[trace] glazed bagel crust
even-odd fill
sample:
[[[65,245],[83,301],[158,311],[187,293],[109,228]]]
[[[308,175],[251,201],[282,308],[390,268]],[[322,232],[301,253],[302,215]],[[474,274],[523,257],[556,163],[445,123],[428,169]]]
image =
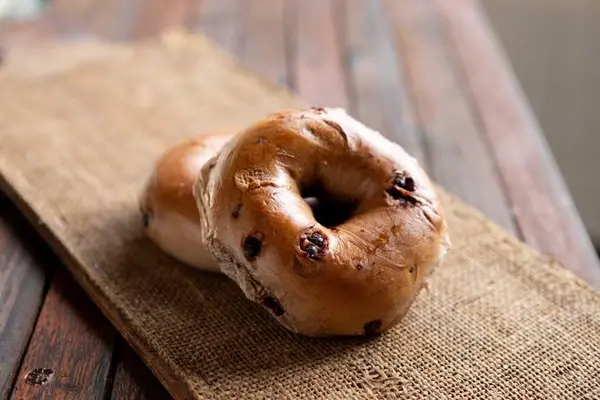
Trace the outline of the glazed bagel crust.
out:
[[[200,269],[213,272],[220,271],[216,260],[203,244],[203,233],[200,228],[198,211],[193,194],[193,186],[200,169],[232,136],[231,134],[212,134],[186,140],[168,149],[159,159],[143,190],[140,200],[140,208],[147,236],[157,244],[162,250],[182,262]]]
[[[216,155],[203,165],[193,189],[205,247],[218,260],[221,271],[237,282],[248,298],[263,305],[283,325],[292,331],[308,335],[357,335],[381,332],[395,325],[405,314],[430,273],[440,262],[449,244],[442,207],[428,178],[416,161],[400,147],[346,114],[342,109],[313,108],[275,113],[249,127],[227,142]],[[317,221],[310,206],[304,199],[307,195],[351,205],[351,212],[343,222],[326,226]]]

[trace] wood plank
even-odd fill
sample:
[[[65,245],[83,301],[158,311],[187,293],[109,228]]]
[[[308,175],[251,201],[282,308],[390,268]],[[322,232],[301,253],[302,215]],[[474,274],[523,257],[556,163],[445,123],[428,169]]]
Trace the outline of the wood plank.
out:
[[[0,194],[0,338],[0,398],[7,398],[11,389],[37,318],[44,296],[44,285],[51,272],[43,260],[49,254],[48,250],[42,251],[41,240],[31,230],[26,228],[28,222],[20,214],[16,208],[4,195]]]
[[[455,55],[448,48],[444,30],[440,28],[441,22],[437,13],[431,2],[403,0],[384,0],[384,13],[388,18],[398,54],[405,70],[413,104],[417,127],[425,142],[431,175],[436,181],[462,199],[475,206],[508,231],[517,234],[501,181],[496,171],[493,158],[480,133],[479,121],[471,108],[471,101],[463,86]]]
[[[285,4],[284,0],[278,0],[270,2],[267,8],[263,0],[245,0],[240,4],[239,19],[240,29],[236,54],[250,71],[278,85],[288,87],[290,86],[286,53],[287,29],[284,16]]]
[[[43,12],[44,16],[51,22],[53,30],[52,34],[58,34],[64,37],[75,36],[83,36],[89,32],[87,24],[93,17],[96,0],[52,0]]]
[[[96,0],[88,15],[87,19],[80,22],[85,22],[85,34],[95,35],[106,40],[113,40],[124,41],[130,39],[133,34],[133,28],[144,0],[104,0],[100,1]]]
[[[340,13],[343,17],[342,35],[344,39],[345,62],[355,97],[355,106],[352,111],[361,120],[402,146],[426,167],[428,163],[419,134],[415,129],[406,89],[403,82],[404,78],[402,69],[396,59],[393,45],[386,25],[380,1],[347,0],[340,3]]]
[[[25,47],[29,43],[40,42],[53,37],[56,33],[55,23],[49,15],[49,13],[42,13],[39,17],[32,20],[24,21],[0,23],[0,47],[3,53],[3,57],[8,57],[11,48],[19,46]]]
[[[60,269],[53,281],[39,317],[12,394],[12,399],[29,399],[38,398],[61,399],[73,398],[90,399],[103,399],[110,387],[112,354],[117,335],[113,328],[96,307],[85,295],[66,269]]]
[[[337,3],[333,0],[294,0],[287,3],[288,25],[290,27],[289,60],[292,73],[290,87],[302,95],[300,96],[315,105],[350,108],[350,95],[344,73],[340,37],[340,21],[338,14]]]
[[[46,16],[52,20],[55,27],[62,36],[75,35],[80,36],[97,35],[112,39],[121,39],[129,35],[129,28],[137,7],[138,0],[127,1],[111,0],[100,1],[92,0],[52,0],[49,6],[45,11]]]
[[[453,50],[459,55],[465,87],[469,89],[486,137],[489,141],[521,231],[526,242],[533,247],[554,257],[567,268],[596,287],[600,289],[600,265],[597,256],[537,122],[525,100],[518,84],[477,4],[469,0],[459,0],[451,3],[440,0],[436,3],[450,38]]]
[[[135,22],[131,35],[133,39],[140,39],[150,37],[156,35],[165,30],[183,27],[189,28],[198,18],[200,11],[200,2],[197,0],[142,0],[139,10],[139,14]]]
[[[220,47],[230,52],[235,54],[238,48],[239,24],[236,23],[239,19],[238,13],[240,8],[238,0],[202,0],[202,6],[198,22],[193,27],[199,31]]]
[[[41,12],[37,18],[23,22],[0,24],[0,38],[10,41],[13,45],[25,38],[29,40],[46,40],[58,36],[65,38],[74,37],[83,38],[94,36],[110,40],[125,40],[131,37],[133,24],[136,20],[136,15],[142,4],[142,0],[106,0],[102,1],[92,0],[52,0]],[[10,36],[7,40],[5,35]]]
[[[119,360],[114,379],[114,383],[110,398],[116,400],[126,399],[149,400],[164,400],[172,398],[160,383],[154,376],[129,345],[121,341],[118,347],[117,356]]]

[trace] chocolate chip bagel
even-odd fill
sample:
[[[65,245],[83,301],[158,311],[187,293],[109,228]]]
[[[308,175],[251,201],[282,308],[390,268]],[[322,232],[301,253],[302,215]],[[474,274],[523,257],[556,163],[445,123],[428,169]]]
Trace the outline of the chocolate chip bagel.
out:
[[[167,151],[157,163],[143,194],[141,206],[148,235],[164,250],[179,260],[204,270],[220,271],[236,282],[247,298],[264,306],[278,322],[291,331],[310,336],[337,335],[365,335],[383,332],[396,324],[406,313],[429,275],[442,260],[449,246],[443,210],[431,182],[416,160],[397,145],[350,116],[343,109],[313,108],[274,113],[234,135],[213,135],[189,140]]]

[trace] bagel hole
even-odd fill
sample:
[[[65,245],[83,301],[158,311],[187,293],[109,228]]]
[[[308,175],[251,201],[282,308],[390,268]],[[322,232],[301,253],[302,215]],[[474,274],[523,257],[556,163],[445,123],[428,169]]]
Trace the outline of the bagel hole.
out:
[[[302,195],[306,203],[311,207],[315,220],[324,227],[333,228],[342,224],[349,220],[355,213],[358,207],[358,199],[348,199],[340,198],[314,188],[310,189],[303,191]]]

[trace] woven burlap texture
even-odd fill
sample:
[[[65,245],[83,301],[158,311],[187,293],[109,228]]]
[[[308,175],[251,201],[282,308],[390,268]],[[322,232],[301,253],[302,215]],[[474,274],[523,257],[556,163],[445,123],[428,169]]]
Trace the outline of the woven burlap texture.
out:
[[[192,270],[168,258],[143,237],[137,205],[138,192],[158,154],[181,139],[207,130],[240,128],[272,111],[305,104],[251,75],[201,37],[172,34],[157,40],[126,46],[97,45],[97,52],[83,45],[33,50],[19,65],[10,63],[0,75],[0,172],[3,188],[17,201],[95,301],[175,397],[208,399],[309,398],[354,399],[373,398],[600,399],[600,296],[557,265],[513,239],[476,211],[440,189],[454,246],[446,263],[434,273],[428,290],[421,293],[408,315],[395,329],[376,339],[313,339],[297,336],[282,329],[259,307],[246,300],[239,289],[225,277]]]

